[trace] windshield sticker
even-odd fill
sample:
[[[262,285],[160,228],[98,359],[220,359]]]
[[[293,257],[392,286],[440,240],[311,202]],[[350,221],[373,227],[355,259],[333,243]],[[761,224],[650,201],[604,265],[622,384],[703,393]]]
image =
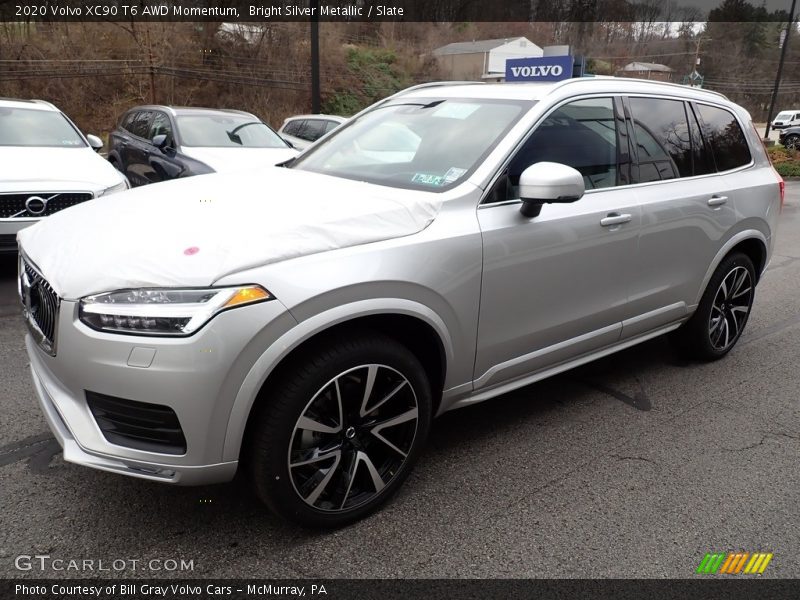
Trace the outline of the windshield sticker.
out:
[[[445,183],[446,184],[452,183],[461,177],[466,171],[466,169],[451,167],[446,173],[444,177]]]
[[[481,107],[481,104],[474,104],[458,102],[446,102],[434,112],[432,116],[464,120]]]
[[[412,183],[438,187],[446,184],[445,178],[441,175],[437,175],[424,173],[415,173],[412,179]]]

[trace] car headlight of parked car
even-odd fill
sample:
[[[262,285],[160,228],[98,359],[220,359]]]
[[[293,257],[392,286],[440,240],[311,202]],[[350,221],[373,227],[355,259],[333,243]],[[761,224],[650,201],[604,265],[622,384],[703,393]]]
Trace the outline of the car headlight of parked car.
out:
[[[97,197],[126,190],[130,188],[127,178],[119,183],[113,186],[106,188],[97,194]]]
[[[109,332],[159,336],[184,336],[191,335],[222,311],[259,302],[270,300],[274,298],[268,291],[256,285],[237,287],[194,289],[138,289],[114,291],[86,297],[80,301],[79,319],[93,329]]]

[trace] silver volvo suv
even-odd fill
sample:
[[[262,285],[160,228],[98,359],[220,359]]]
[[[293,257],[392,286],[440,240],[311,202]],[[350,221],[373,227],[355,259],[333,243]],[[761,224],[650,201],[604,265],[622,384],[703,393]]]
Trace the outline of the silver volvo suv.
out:
[[[428,84],[403,91],[363,111],[321,142],[288,163],[251,172],[205,175],[130,191],[65,210],[20,233],[20,292],[29,329],[26,341],[38,401],[69,462],[159,482],[197,485],[230,480],[240,468],[251,478],[256,493],[277,515],[311,527],[338,527],[373,511],[399,488],[422,451],[434,416],[501,394],[665,333],[674,336],[678,347],[699,360],[720,359],[734,347],[746,324],[757,284],[769,260],[783,196],[783,182],[773,169],[746,111],[716,93],[674,85],[599,77],[548,84]]]

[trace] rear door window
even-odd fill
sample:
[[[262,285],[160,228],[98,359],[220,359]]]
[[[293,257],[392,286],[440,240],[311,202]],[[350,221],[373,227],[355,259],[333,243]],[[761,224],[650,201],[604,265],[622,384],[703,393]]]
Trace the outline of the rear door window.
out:
[[[684,102],[680,100],[632,97],[629,101],[631,108],[638,161],[638,176],[635,181],[640,183],[686,177],[693,175],[691,137]]]
[[[711,148],[718,171],[726,171],[744,166],[752,162],[751,154],[744,134],[735,116],[728,110],[704,104],[696,104],[697,111],[702,122],[703,132]]]

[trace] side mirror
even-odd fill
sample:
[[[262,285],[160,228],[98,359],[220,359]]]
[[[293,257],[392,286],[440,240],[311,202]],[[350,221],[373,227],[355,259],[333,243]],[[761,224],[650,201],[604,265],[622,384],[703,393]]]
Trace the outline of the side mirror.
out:
[[[526,168],[521,174],[519,182],[519,192],[522,203],[520,211],[523,216],[530,218],[538,216],[544,203],[568,203],[577,201],[582,197],[585,191],[583,176],[573,168],[559,163],[547,162],[540,162]]]
[[[162,150],[166,148],[168,140],[168,136],[165,134],[160,134],[153,137],[151,141],[153,145]]]
[[[90,146],[92,147],[94,151],[98,152],[104,145],[103,141],[99,137],[95,135],[90,134],[86,136]]]

